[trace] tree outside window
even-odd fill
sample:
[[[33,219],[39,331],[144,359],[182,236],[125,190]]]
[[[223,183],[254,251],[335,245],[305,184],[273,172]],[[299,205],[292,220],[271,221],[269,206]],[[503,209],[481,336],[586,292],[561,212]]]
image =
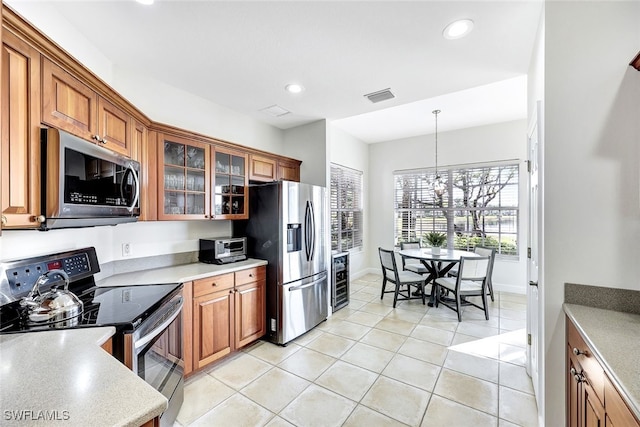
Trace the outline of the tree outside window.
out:
[[[438,196],[433,190],[432,184],[435,178],[435,170],[423,170],[395,173],[395,239],[396,245],[404,241],[424,241],[424,234],[433,231],[447,233],[447,247],[464,250],[472,250],[478,245],[496,248],[497,253],[504,255],[518,255],[518,163],[479,167],[440,169],[439,173],[447,184],[447,191]]]

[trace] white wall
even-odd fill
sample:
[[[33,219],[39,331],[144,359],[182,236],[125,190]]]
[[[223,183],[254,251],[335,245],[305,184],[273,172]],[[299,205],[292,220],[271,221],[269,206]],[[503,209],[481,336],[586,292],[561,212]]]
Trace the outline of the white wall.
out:
[[[129,72],[121,67],[114,67],[114,79],[112,86],[122,95],[154,121],[167,124],[238,144],[278,154],[284,155],[283,136],[283,131],[277,128],[213,103],[201,97],[174,87],[149,77]]]
[[[544,275],[545,297],[545,383],[546,426],[564,424],[565,352],[564,316],[562,310],[564,283],[568,282],[628,289],[640,290],[640,84],[640,73],[627,65],[638,52],[640,41],[640,2],[547,2],[545,16],[545,184]]]
[[[364,234],[363,249],[356,251],[350,251],[349,259],[350,265],[350,278],[356,278],[365,274],[370,265],[367,262],[367,254],[370,246],[368,229],[369,225],[369,183],[369,145],[343,131],[335,126],[329,125],[330,162],[364,172],[363,173],[363,226]]]
[[[434,135],[425,135],[416,137],[384,142],[370,145],[369,158],[369,229],[368,263],[370,268],[377,269],[379,264],[377,247],[392,247],[394,243],[393,171],[430,167],[434,167]],[[526,168],[524,162],[527,153],[526,146],[526,120],[521,120],[504,123],[441,133],[438,134],[438,158],[439,166],[458,165],[516,159],[520,161],[520,208],[519,241],[526,242],[526,226],[528,219],[528,205],[526,187]],[[494,268],[494,285],[497,289],[521,293],[525,293],[526,267],[526,248],[521,246],[519,259],[515,261],[497,259]]]
[[[300,181],[305,183],[327,187],[329,183],[328,167],[327,124],[326,120],[320,120],[315,122],[288,129],[284,131],[284,155],[301,160],[302,162],[300,170]]]
[[[144,222],[77,229],[52,230],[45,232],[30,230],[3,230],[0,240],[0,260],[17,259],[90,246],[95,246],[100,263],[122,259],[122,243],[131,243],[134,253],[127,259],[184,252],[198,251],[198,239],[202,237],[217,237],[231,235],[230,221],[221,221],[172,221]]]
[[[104,81],[111,85],[113,81],[113,64],[97,49],[93,46],[91,42],[57,11],[54,2],[32,2],[21,0],[3,0],[3,2],[37,28],[58,44]]]

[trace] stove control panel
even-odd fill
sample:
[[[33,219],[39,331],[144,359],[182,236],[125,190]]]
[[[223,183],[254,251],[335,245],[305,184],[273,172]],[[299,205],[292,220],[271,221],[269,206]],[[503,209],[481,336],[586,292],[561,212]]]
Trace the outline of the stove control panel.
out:
[[[43,274],[51,270],[58,269],[64,270],[69,276],[71,282],[91,276],[100,271],[96,256],[95,249],[92,247],[79,250],[16,261],[0,263],[0,301],[1,305],[17,300],[27,295],[32,289],[37,279]],[[47,285],[52,285],[57,282],[52,282]]]

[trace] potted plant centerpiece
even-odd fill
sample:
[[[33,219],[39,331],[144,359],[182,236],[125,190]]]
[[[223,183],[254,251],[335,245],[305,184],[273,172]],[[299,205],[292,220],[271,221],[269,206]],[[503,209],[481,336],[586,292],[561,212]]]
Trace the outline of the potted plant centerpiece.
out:
[[[444,233],[436,232],[430,232],[425,235],[425,238],[431,247],[432,254],[439,255],[441,246],[447,241],[447,237]]]

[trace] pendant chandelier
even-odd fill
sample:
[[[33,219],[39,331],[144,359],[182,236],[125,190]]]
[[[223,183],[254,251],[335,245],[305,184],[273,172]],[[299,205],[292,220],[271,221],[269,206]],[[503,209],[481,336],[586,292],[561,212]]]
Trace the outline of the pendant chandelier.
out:
[[[442,180],[439,174],[438,169],[438,140],[437,123],[438,115],[442,110],[433,110],[432,112],[435,116],[435,179],[433,183],[433,187],[434,191],[437,196],[442,196],[446,190],[446,184]]]

